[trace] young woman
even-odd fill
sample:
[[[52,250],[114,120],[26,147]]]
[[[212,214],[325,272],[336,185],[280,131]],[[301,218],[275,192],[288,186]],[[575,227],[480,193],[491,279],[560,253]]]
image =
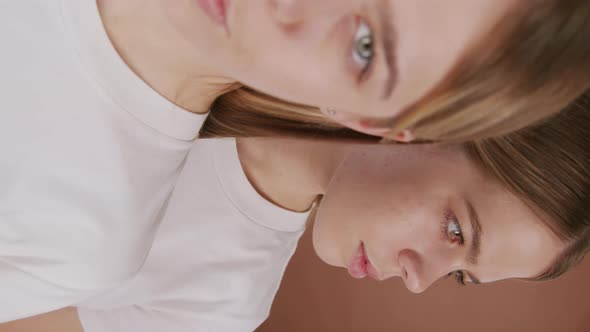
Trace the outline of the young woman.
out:
[[[313,111],[319,107],[336,109],[327,113],[340,123],[373,134],[395,133],[397,139],[459,139],[499,133],[529,124],[555,111],[588,86],[588,2],[550,0],[539,4],[489,0],[476,1],[458,0],[442,5],[436,1],[232,1],[222,2],[148,0],[100,1],[61,0],[56,2],[33,0],[0,5],[2,43],[0,117],[0,224],[0,294],[11,299],[10,306],[0,311],[0,320],[30,316],[78,303],[128,280],[140,269],[151,246],[163,210],[192,142],[214,101],[230,103],[239,97],[257,101],[237,104],[241,107],[282,101],[283,116],[311,117],[306,128],[321,128],[322,119]],[[314,106],[311,110],[282,100]],[[248,87],[233,91],[238,95],[223,94],[239,86]]]
[[[560,110],[590,86],[590,47],[587,42],[590,37],[590,4],[579,0],[529,2],[483,0],[421,1],[377,0],[278,0],[246,1],[184,0],[171,2],[162,0],[99,0],[98,4],[104,25],[113,43],[129,66],[162,95],[187,109],[200,113],[207,112],[216,98],[240,86],[263,92],[267,101],[277,100],[284,105],[282,116],[306,115],[308,122],[328,122],[318,117],[317,108],[323,109],[329,120],[360,131],[379,136],[400,134],[400,139],[463,140],[500,134],[523,127]],[[239,106],[248,110],[250,102]]]
[[[245,139],[200,140],[190,154],[147,259],[134,279],[75,304],[77,307],[5,325],[0,331],[14,331],[18,327],[32,332],[56,329],[64,332],[139,331],[253,331],[266,317],[283,272],[309,217],[308,211],[321,198],[313,215],[314,246],[319,256],[329,264],[345,268],[353,278],[371,277],[378,280],[399,276],[411,292],[421,292],[441,278],[451,275],[461,284],[476,284],[511,278],[542,280],[555,278],[577,263],[590,247],[590,220],[587,213],[590,184],[588,137],[590,129],[589,97],[542,126],[502,138],[464,146],[422,145],[362,145],[281,140]]]

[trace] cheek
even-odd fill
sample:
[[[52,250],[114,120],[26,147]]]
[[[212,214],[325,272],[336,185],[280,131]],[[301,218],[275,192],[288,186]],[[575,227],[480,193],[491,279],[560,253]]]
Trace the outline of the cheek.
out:
[[[272,18],[263,5],[257,5],[258,1],[244,2],[243,6],[235,9],[240,11],[233,21],[234,30],[231,37],[231,56],[234,60],[228,66],[226,74],[246,85],[270,95],[293,102],[308,105],[337,107],[334,102],[342,100],[342,89],[349,89],[353,84],[343,67],[344,52],[336,51],[337,47],[331,39],[319,40],[312,38],[316,35],[325,37],[325,33],[319,34],[307,31],[297,35],[278,25]]]
[[[250,45],[253,49],[247,55],[251,60],[232,74],[233,78],[250,87],[280,99],[295,103],[317,107],[329,107],[341,109],[353,102],[352,100],[342,102],[343,91],[350,88],[341,83],[351,81],[342,77],[343,71],[336,64],[324,61],[314,53],[318,50],[303,51],[298,47],[291,51],[284,51],[292,47],[282,47],[279,42],[261,47]]]
[[[363,181],[347,181],[343,178],[336,178],[331,183],[318,210],[314,226],[313,234],[316,253],[329,264],[341,266],[346,263],[351,256],[361,240],[367,241],[375,237],[375,234],[390,233],[386,230],[395,226],[391,223],[392,207],[387,201],[386,195],[374,191],[372,187],[366,186],[367,182]],[[386,187],[383,183],[379,188]]]
[[[338,95],[333,92],[331,81],[325,76],[320,75],[320,73],[326,73],[326,70],[318,68],[312,59],[281,56],[277,54],[266,53],[256,58],[256,62],[237,75],[236,79],[248,86],[264,93],[280,99],[295,103],[317,107],[334,107],[332,102],[336,99],[331,94]]]

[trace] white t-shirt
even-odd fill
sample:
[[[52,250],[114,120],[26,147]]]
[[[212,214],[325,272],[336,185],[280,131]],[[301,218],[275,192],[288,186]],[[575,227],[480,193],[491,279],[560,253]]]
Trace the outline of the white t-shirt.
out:
[[[128,68],[114,50],[102,26],[95,1],[85,0],[0,1],[0,152],[0,318],[0,322],[38,314],[78,303],[133,277],[142,265],[149,250],[162,213],[182,165],[204,119],[204,115],[196,115],[178,108],[151,89]]]
[[[136,277],[117,288],[79,304],[78,310],[85,332],[167,331],[182,332],[251,332],[267,317],[286,266],[304,229],[308,214],[291,212],[278,207],[261,197],[250,184],[241,167],[234,139],[200,140],[192,150],[173,193],[147,260]]]

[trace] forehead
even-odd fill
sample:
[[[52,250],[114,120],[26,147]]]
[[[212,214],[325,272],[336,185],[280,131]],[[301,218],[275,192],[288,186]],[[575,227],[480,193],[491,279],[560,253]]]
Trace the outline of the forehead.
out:
[[[399,84],[390,100],[397,105],[410,105],[438,85],[441,81],[471,47],[475,47],[479,41],[489,38],[488,32],[515,6],[513,0],[454,0],[446,1],[424,0],[407,1],[403,0],[388,0],[392,17],[392,25],[395,30],[395,51],[398,68],[398,78]]]
[[[489,282],[511,278],[532,278],[543,272],[563,250],[565,246],[546,225],[545,217],[533,211],[528,205],[494,181],[488,179],[485,184],[471,194],[482,225],[481,254],[478,265],[468,269],[481,278],[481,282]]]

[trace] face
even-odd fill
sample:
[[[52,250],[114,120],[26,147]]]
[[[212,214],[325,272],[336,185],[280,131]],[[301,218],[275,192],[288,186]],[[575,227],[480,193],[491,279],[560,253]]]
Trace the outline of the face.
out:
[[[367,275],[379,280],[400,276],[410,291],[422,292],[436,281],[450,274],[466,283],[490,282],[510,278],[532,278],[542,273],[565,247],[562,243],[524,203],[483,174],[458,147],[414,146],[384,146],[371,147],[363,146],[352,152],[345,160],[328,186],[318,211],[313,232],[316,253],[329,264],[346,268],[353,277],[361,278]]]
[[[451,0],[447,1],[425,0],[406,1],[402,0],[231,0],[225,1],[224,20],[217,15],[206,15],[209,5],[199,6],[199,1],[186,0],[179,2],[163,2],[168,8],[170,19],[182,35],[194,45],[195,50],[212,62],[226,75],[254,88],[285,100],[339,111],[331,116],[337,121],[355,129],[362,129],[363,119],[391,118],[399,114],[438,84],[469,47],[484,37],[487,31],[515,6],[516,0]],[[200,1],[200,3],[214,3],[217,1]]]

